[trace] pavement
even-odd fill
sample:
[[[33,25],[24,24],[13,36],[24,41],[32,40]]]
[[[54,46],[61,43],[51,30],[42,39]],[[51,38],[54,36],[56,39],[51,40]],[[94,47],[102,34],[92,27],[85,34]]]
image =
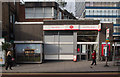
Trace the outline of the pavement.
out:
[[[13,70],[7,69],[9,70],[5,70],[5,67],[2,68],[2,73],[81,73],[79,72],[83,73],[88,72],[86,73],[95,72],[120,72],[120,66],[114,66],[112,61],[109,61],[108,63],[109,67],[104,67],[105,63],[105,61],[99,61],[98,60],[97,65],[94,66],[93,64],[92,68],[90,67],[91,61],[81,61],[77,62],[69,61],[45,61],[44,63],[40,64],[17,64],[17,66],[13,67]]]

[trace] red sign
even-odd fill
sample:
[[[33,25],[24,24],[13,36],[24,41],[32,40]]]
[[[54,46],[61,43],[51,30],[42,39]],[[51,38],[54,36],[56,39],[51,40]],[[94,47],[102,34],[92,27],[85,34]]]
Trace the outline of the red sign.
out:
[[[70,28],[73,29],[74,28],[71,24]]]
[[[80,50],[80,48],[77,48],[77,52],[81,51]]]
[[[104,42],[102,42],[102,47],[101,56],[104,56],[104,48],[106,45],[106,43]],[[108,41],[109,51],[110,53],[110,43]],[[109,55],[110,55],[110,54],[109,53]]]

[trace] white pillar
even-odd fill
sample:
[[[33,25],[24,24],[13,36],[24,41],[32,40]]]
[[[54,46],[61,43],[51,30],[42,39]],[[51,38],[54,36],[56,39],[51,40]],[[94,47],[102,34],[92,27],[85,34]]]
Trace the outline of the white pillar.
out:
[[[54,7],[52,7],[52,16],[54,19]]]

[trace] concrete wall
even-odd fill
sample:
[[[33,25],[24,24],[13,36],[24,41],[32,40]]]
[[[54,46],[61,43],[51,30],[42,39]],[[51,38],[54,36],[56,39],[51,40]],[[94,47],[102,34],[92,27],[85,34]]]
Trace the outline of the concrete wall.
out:
[[[27,24],[29,25],[25,24],[20,24],[22,25],[19,24],[17,25],[15,25],[14,34],[15,32],[15,41],[32,41],[30,40],[37,41],[42,41],[43,39],[43,29],[42,31],[43,27],[44,26],[37,24],[38,25]]]

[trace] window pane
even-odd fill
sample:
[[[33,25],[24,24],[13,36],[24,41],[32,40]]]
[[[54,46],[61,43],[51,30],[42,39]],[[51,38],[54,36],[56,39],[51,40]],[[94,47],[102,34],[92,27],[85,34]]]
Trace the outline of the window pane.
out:
[[[116,10],[113,10],[113,15],[116,15]]]
[[[44,17],[52,17],[52,14],[48,13],[46,13],[45,12]]]
[[[44,14],[42,13],[40,14],[35,14],[35,18],[43,18],[44,16]]]
[[[89,10],[86,10],[86,15],[89,15]]]
[[[43,8],[35,8],[35,13],[44,13]]]
[[[94,15],[97,15],[98,14],[97,10],[94,10]]]
[[[89,6],[90,4],[91,3],[86,3],[86,6]]]
[[[102,15],[105,15],[104,10],[102,10]]]
[[[34,13],[34,8],[25,8],[25,13],[30,14],[30,13]]]
[[[34,18],[34,14],[25,14],[25,17],[28,18]]]
[[[102,11],[98,10],[97,9],[97,14],[100,15],[102,14],[100,12]]]
[[[86,53],[86,45],[82,45],[82,53]]]
[[[44,9],[46,14],[47,13],[51,13],[52,15],[52,8],[46,7]]]

